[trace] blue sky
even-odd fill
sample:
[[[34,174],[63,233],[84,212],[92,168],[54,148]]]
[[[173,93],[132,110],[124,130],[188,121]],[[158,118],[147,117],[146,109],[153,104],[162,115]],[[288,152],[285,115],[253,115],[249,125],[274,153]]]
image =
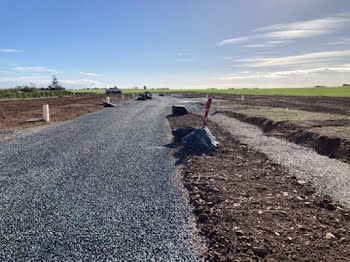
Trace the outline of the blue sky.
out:
[[[225,88],[256,87],[296,87],[320,85],[339,85],[350,82],[350,0],[178,0],[174,1],[154,0],[74,0],[47,1],[41,0],[0,0],[0,88],[5,88],[32,83],[40,87],[48,84],[53,74],[68,88],[104,87],[117,85],[123,88],[146,85],[152,88]]]

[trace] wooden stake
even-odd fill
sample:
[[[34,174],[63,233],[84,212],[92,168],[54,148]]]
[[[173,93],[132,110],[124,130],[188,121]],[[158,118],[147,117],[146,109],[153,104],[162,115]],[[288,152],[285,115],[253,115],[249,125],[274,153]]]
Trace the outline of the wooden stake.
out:
[[[50,120],[49,109],[49,105],[47,104],[45,104],[41,107],[43,107],[43,119],[45,122],[49,122]]]

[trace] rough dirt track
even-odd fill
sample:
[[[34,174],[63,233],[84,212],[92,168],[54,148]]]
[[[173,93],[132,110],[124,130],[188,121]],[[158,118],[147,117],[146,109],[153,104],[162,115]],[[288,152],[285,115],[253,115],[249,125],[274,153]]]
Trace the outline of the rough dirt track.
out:
[[[188,219],[190,215],[174,176],[174,167],[170,160],[167,147],[162,146],[169,142],[168,134],[169,130],[165,116],[171,112],[171,108],[165,99],[156,98],[148,101],[126,102],[116,108],[109,108],[65,122],[56,123],[19,136],[0,141],[0,261],[21,261],[26,260],[41,261],[195,261],[199,259],[196,254],[197,246],[192,236]]]

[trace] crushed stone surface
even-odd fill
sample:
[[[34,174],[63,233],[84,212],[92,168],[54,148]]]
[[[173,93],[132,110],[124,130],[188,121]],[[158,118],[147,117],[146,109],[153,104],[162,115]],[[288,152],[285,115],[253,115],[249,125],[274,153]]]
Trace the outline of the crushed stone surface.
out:
[[[163,145],[169,144],[169,129],[165,116],[171,113],[171,98],[160,98],[156,97],[152,100],[125,102],[116,107],[81,116],[75,119],[50,125],[38,130],[0,140],[0,261],[7,261],[197,261],[201,260],[202,245],[193,232],[189,220],[190,212],[184,201],[174,167],[169,156],[169,149]]]

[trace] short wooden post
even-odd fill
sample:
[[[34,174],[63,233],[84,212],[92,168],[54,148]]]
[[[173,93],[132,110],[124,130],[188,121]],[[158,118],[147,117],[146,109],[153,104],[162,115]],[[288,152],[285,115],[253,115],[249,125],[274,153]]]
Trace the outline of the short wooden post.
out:
[[[108,97],[110,96],[106,97],[106,103],[110,103],[110,97]]]
[[[122,101],[124,101],[124,94],[122,94]]]
[[[50,120],[49,109],[49,105],[47,104],[45,104],[42,106],[43,110],[43,119],[45,122],[49,122]]]

